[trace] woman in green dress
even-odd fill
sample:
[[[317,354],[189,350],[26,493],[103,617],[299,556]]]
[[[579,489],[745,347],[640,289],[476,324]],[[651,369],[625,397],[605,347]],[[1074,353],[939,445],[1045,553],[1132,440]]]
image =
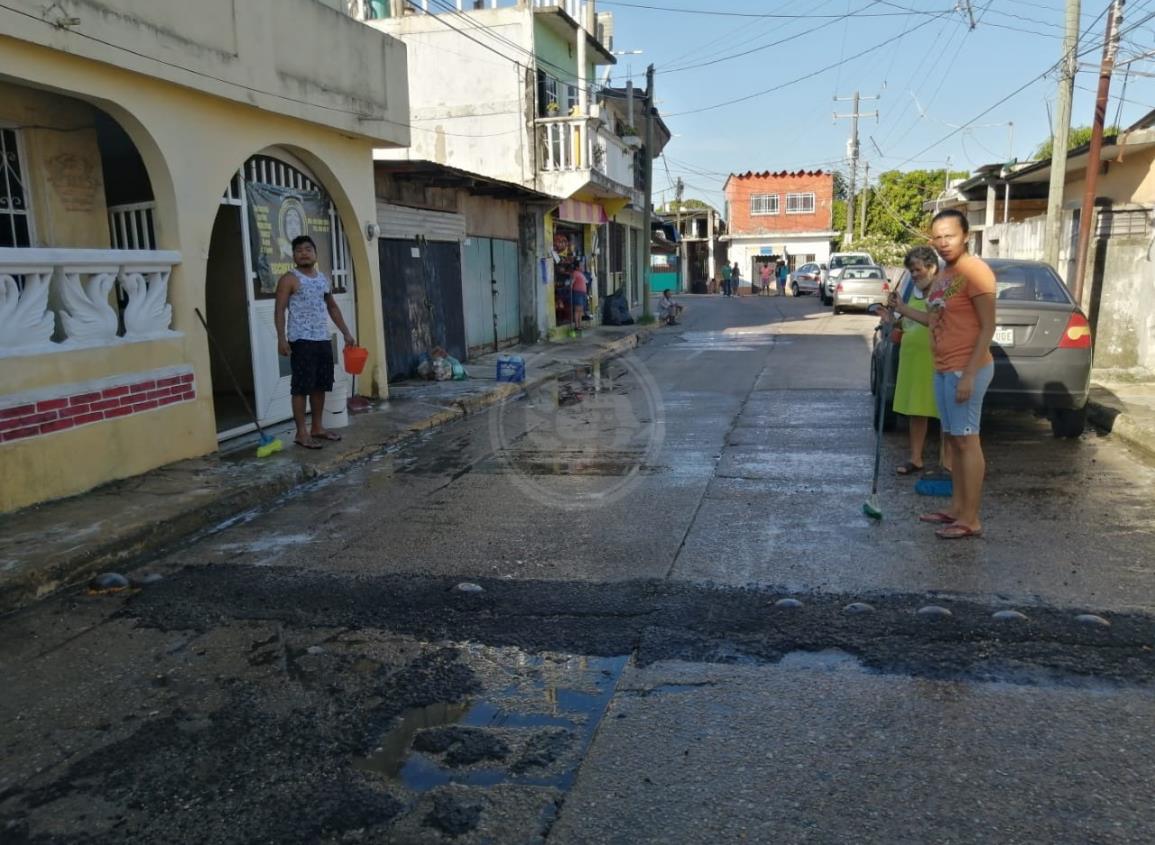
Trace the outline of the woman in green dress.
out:
[[[913,289],[908,297],[899,297],[898,292],[892,293],[889,306],[902,317],[902,334],[899,349],[899,364],[893,406],[894,412],[908,416],[910,457],[908,461],[895,469],[899,475],[912,475],[923,471],[923,453],[930,419],[938,416],[933,384],[934,366],[930,345],[926,296],[939,270],[938,256],[930,246],[918,246],[907,253],[903,263],[912,277]],[[940,463],[944,471],[949,472],[950,468],[940,454]]]

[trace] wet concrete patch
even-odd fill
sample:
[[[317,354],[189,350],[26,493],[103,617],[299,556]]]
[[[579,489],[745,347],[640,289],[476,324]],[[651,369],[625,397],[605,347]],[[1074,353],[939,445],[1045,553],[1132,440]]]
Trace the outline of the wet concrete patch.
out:
[[[869,597],[877,612],[856,617],[843,613],[843,606],[864,596],[817,593],[806,597],[805,608],[788,614],[770,611],[769,601],[782,591],[718,589],[700,585],[654,581],[625,581],[620,583],[479,581],[486,589],[478,595],[450,593],[447,582],[415,576],[352,579],[308,573],[221,567],[211,572],[193,569],[127,601],[126,612],[146,626],[199,629],[222,619],[274,618],[293,626],[319,624],[378,628],[434,641],[447,635],[498,647],[512,646],[529,653],[551,651],[607,657],[635,653],[642,664],[662,659],[779,661],[787,652],[839,648],[855,655],[871,670],[923,676],[986,679],[1069,679],[1092,677],[1111,682],[1145,684],[1155,679],[1155,620],[1143,614],[1112,614],[1109,630],[1075,624],[1072,611],[1032,607],[1028,623],[1009,628],[991,618],[991,605],[959,598],[900,594]],[[950,625],[929,624],[914,612],[931,601],[952,610]]]

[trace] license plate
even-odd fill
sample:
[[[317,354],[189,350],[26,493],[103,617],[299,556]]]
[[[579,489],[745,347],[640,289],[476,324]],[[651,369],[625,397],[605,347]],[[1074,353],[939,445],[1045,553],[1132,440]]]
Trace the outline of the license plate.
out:
[[[1014,346],[1014,332],[1012,328],[1008,327],[997,327],[993,337],[994,342],[1001,346]]]
[[[851,298],[854,304],[865,304],[871,302],[871,298],[862,296],[856,296]]]

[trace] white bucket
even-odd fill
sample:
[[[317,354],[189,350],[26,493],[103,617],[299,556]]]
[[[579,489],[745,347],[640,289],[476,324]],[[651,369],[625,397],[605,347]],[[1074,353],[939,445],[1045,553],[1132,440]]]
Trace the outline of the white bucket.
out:
[[[348,426],[347,395],[347,386],[342,383],[335,383],[332,391],[326,395],[322,420],[322,424],[325,429],[336,429]]]

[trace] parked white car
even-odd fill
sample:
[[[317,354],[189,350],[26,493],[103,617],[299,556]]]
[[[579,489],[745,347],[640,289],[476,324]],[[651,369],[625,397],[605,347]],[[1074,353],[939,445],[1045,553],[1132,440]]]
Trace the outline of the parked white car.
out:
[[[824,305],[833,305],[834,290],[845,269],[849,267],[862,267],[877,266],[871,254],[864,252],[842,252],[831,255],[827,271],[820,287],[819,294]]]

